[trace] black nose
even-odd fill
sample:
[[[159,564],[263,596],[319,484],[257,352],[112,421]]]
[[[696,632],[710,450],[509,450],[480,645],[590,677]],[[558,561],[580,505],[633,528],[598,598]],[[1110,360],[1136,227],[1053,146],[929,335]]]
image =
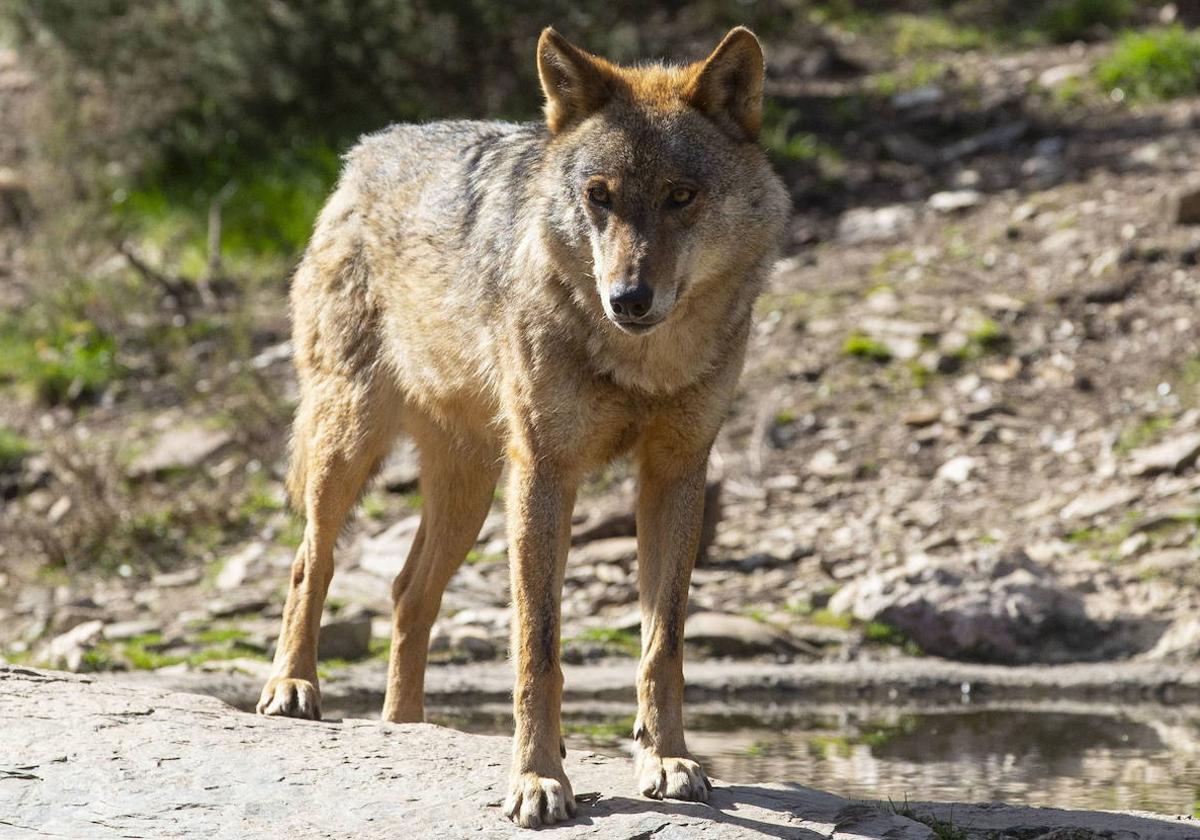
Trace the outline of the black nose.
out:
[[[653,290],[647,285],[643,283],[634,285],[617,284],[610,289],[609,302],[613,312],[620,318],[630,318],[634,319],[643,317],[650,311],[653,299]]]

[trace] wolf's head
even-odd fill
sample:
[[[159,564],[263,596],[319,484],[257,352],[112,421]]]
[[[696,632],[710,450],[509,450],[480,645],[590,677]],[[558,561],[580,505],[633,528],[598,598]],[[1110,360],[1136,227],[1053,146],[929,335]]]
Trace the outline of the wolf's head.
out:
[[[545,112],[551,139],[546,163],[552,169],[550,229],[580,267],[579,277],[593,284],[606,317],[628,334],[648,333],[668,318],[684,298],[720,284],[737,283],[776,246],[788,201],[757,143],[761,123],[764,62],[759,42],[749,30],[733,29],[706,60],[682,67],[659,65],[620,67],[575,47],[552,29],[543,30],[538,46],[538,70],[546,99]]]

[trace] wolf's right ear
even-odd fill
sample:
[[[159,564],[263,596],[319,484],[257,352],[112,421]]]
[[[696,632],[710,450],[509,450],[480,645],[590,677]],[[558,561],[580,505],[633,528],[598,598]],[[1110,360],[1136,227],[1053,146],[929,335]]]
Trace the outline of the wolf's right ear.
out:
[[[574,122],[587,116],[602,107],[612,95],[613,76],[602,60],[574,46],[551,27],[542,30],[537,49],[537,64],[540,81],[546,98],[545,113],[550,133],[556,134]]]
[[[764,59],[761,47],[756,37],[750,30],[739,26],[730,31],[709,57],[700,65],[686,95],[693,106],[722,126],[730,134],[741,140],[756,141],[761,130],[764,69]]]

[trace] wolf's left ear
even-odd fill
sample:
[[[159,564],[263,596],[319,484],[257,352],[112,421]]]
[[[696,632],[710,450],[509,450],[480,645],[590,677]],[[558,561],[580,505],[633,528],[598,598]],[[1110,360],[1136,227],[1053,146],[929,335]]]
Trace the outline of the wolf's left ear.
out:
[[[714,120],[736,138],[748,141],[757,141],[761,127],[764,68],[764,58],[758,39],[751,31],[743,27],[737,27],[730,31],[703,64],[687,92],[687,98],[691,105]]]
[[[574,122],[587,116],[602,107],[612,95],[613,75],[601,60],[576,47],[548,26],[542,31],[537,48],[537,64],[540,81],[546,98],[545,113],[548,126],[552,134],[556,134]]]

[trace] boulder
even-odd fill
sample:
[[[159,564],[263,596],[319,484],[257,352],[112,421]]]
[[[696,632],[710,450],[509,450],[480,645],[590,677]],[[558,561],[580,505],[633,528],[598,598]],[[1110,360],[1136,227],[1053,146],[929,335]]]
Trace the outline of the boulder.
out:
[[[837,231],[838,239],[846,244],[857,244],[867,242],[883,242],[896,240],[910,232],[916,223],[916,213],[912,208],[904,205],[891,205],[878,208],[855,208],[844,213],[839,221]]]
[[[1088,491],[1076,496],[1062,508],[1059,514],[1062,520],[1067,521],[1088,520],[1135,500],[1139,495],[1136,490],[1124,487],[1116,487],[1108,489]]]
[[[269,547],[267,543],[254,541],[230,556],[221,567],[215,581],[216,588],[221,591],[230,591],[235,590],[245,584],[252,570],[265,556]]]
[[[1174,218],[1176,223],[1191,225],[1200,224],[1200,188],[1193,188],[1177,193],[1174,204]]]
[[[82,669],[85,653],[101,639],[104,628],[104,621],[96,620],[87,621],[56,637],[47,644],[40,658],[46,663],[65,667],[71,671],[78,671]]]
[[[224,430],[207,428],[197,425],[183,425],[165,432],[144,452],[131,462],[128,472],[132,479],[144,479],[163,476],[175,471],[195,468],[218,454],[233,442],[232,434]]]
[[[687,618],[684,635],[685,641],[701,648],[715,656],[748,656],[777,653],[792,653],[800,648],[800,644],[787,633],[780,629],[746,616],[709,611],[695,613]]]
[[[927,203],[930,208],[938,212],[948,214],[959,212],[977,206],[983,202],[983,195],[979,191],[971,189],[937,192],[930,196]]]
[[[391,581],[403,568],[415,538],[421,516],[417,514],[398,521],[376,536],[363,541],[359,565],[363,569]]]
[[[328,659],[340,659],[353,660],[363,658],[368,654],[372,632],[372,616],[363,610],[354,614],[336,617],[328,620],[322,624],[318,641],[318,658],[323,660]]]
[[[916,643],[925,653],[961,660],[1010,664],[1075,661],[1099,658],[1113,653],[1105,647],[1107,628],[1087,616],[1080,596],[1057,584],[1048,571],[1018,552],[998,558],[975,560],[916,558],[900,568],[867,574],[838,591],[831,599],[828,608],[837,613],[847,613],[862,621],[876,621],[891,625]]]
[[[1133,475],[1149,475],[1166,472],[1177,472],[1195,462],[1200,453],[1200,431],[1173,437],[1154,445],[1135,450],[1130,455]]]

